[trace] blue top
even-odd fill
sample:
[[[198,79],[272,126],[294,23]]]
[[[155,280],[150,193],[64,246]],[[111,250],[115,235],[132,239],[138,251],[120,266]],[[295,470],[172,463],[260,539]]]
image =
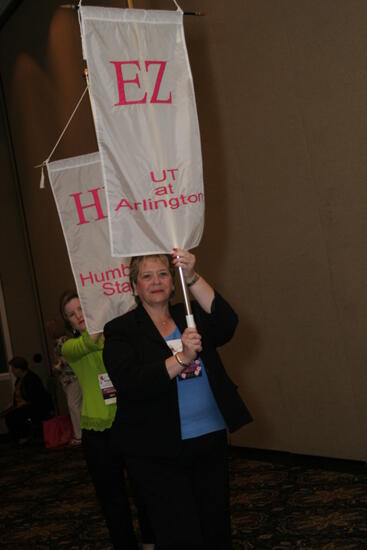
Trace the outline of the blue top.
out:
[[[200,357],[188,369],[184,369],[183,373],[175,378],[177,384],[181,431],[181,439],[189,439],[224,429],[226,425],[212,392],[204,365]],[[181,335],[180,330],[176,326],[175,330],[165,338],[168,345],[172,348],[168,342],[172,340],[181,340]]]

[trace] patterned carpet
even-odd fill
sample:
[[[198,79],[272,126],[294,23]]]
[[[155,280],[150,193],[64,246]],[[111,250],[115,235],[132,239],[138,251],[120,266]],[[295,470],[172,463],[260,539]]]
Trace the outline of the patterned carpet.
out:
[[[230,453],[234,550],[298,549],[311,550],[367,550],[367,466],[361,463],[301,457],[286,454],[233,448]],[[0,548],[17,550],[34,549],[61,549],[106,550],[111,548],[108,537],[88,475],[80,448],[62,448],[48,451],[38,442],[17,449],[9,443],[0,443],[1,506],[0,511]]]

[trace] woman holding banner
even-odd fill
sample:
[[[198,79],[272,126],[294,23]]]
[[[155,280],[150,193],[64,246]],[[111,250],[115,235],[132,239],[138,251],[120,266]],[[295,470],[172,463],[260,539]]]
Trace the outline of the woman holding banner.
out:
[[[79,298],[75,292],[69,291],[63,294],[60,301],[60,310],[68,329],[72,331],[74,338],[70,338],[63,344],[61,352],[72,368],[78,378],[83,395],[81,421],[82,433],[82,445],[89,472],[96,490],[96,494],[104,514],[114,548],[120,550],[139,550],[134,531],[124,475],[124,467],[121,455],[113,451],[110,444],[110,429],[114,420],[116,411],[115,391],[110,381],[103,363],[102,354],[104,338],[101,334],[90,335],[87,331]],[[139,501],[138,512],[143,541],[143,550],[154,550],[152,530]]]
[[[228,303],[201,277],[195,271],[195,256],[187,251],[175,248],[172,258],[166,255],[141,256],[133,258],[130,265],[130,281],[138,304],[137,308],[105,325],[104,363],[118,394],[118,410],[112,430],[113,441],[124,451],[129,474],[139,486],[146,501],[159,549],[187,550],[193,548],[226,550],[232,548],[230,522],[226,429],[233,431],[251,421],[251,416],[225,371],[216,349],[230,340],[237,325],[237,316]],[[188,286],[194,298],[192,306],[197,328],[185,328],[185,313],[183,304],[170,305],[170,300],[174,290],[174,275],[176,267],[181,267]]]

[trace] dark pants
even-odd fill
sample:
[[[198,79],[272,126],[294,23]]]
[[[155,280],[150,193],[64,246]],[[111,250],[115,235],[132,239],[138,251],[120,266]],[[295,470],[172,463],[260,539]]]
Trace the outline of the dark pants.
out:
[[[225,430],[196,438],[183,441],[183,450],[178,458],[149,458],[125,457],[130,478],[140,485],[140,489],[147,505],[148,512],[154,529],[159,550],[189,550],[193,549],[218,550],[227,550],[232,549],[230,518],[227,443]]]
[[[137,550],[138,546],[133,527],[132,519],[124,473],[124,464],[123,457],[112,450],[110,444],[110,430],[98,431],[82,430],[82,445],[89,472],[108,527],[113,545],[116,550]],[[154,537],[149,522],[145,514],[141,501],[132,488],[135,503],[137,507],[143,542],[154,542]]]

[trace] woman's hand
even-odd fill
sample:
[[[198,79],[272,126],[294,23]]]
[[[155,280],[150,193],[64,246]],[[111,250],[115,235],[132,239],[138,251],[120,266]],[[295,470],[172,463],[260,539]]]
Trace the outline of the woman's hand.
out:
[[[191,364],[197,357],[198,353],[202,350],[201,337],[195,328],[186,328],[181,337],[183,349],[177,355],[173,355],[166,359],[165,363],[169,376],[171,380],[183,371],[185,365]]]
[[[201,336],[198,332],[196,328],[186,328],[181,337],[183,348],[180,353],[183,362],[188,365],[192,363],[197,357],[198,353],[202,351]]]
[[[196,258],[193,254],[183,249],[177,248],[173,248],[174,252],[172,255],[172,264],[176,267],[182,267],[182,271],[187,285],[191,293],[206,313],[211,313],[211,308],[215,295],[213,287],[203,279],[200,275],[195,272],[195,268]]]
[[[184,277],[186,282],[190,282],[193,278],[195,274],[195,266],[196,260],[195,255],[183,249],[175,248],[172,256],[172,262],[175,267],[181,267],[183,272]]]

